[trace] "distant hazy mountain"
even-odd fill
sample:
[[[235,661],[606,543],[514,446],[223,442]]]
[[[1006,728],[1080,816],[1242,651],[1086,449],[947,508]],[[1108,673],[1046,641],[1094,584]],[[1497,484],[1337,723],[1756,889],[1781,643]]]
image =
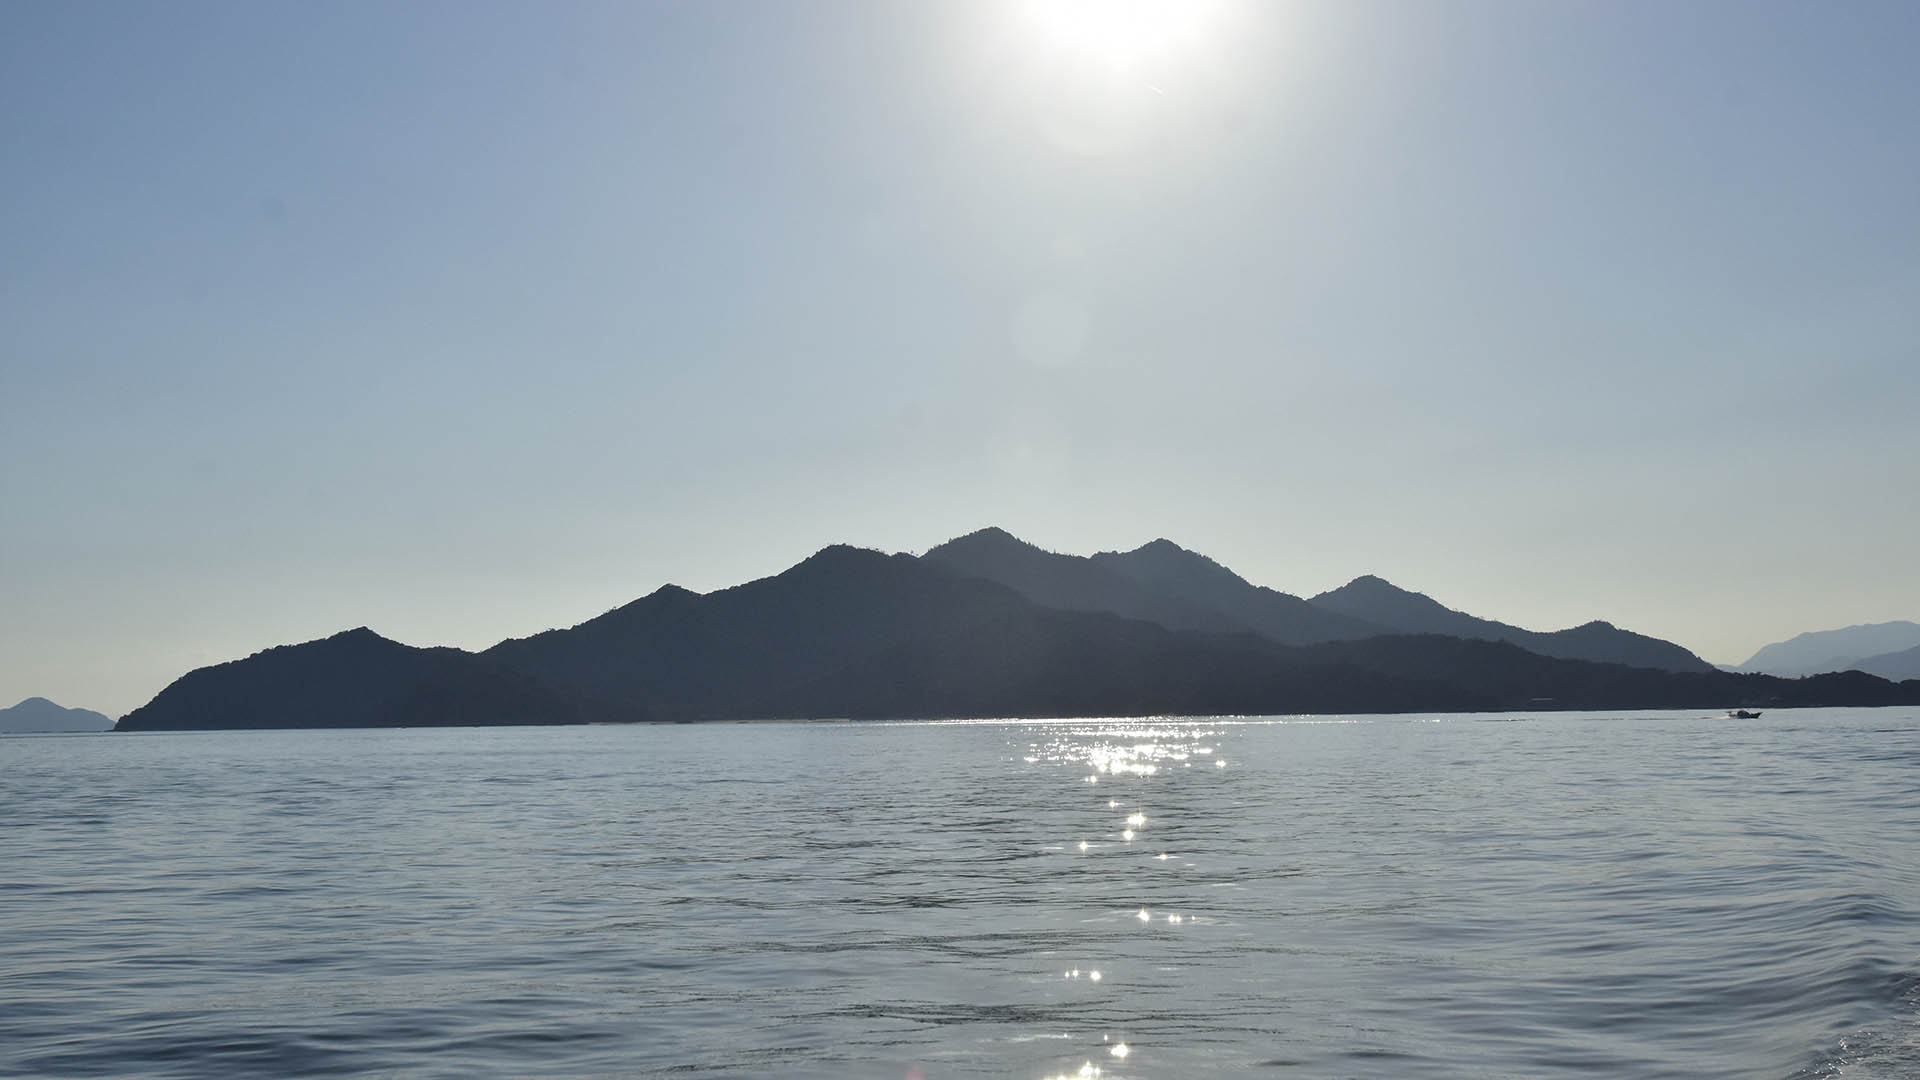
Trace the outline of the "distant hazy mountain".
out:
[[[1910,621],[1895,621],[1875,624],[1856,625],[1840,629],[1803,633],[1788,640],[1766,645],[1736,669],[1747,672],[1760,672],[1789,677],[1832,671],[1855,669],[1868,658],[1878,658],[1920,646],[1920,625]]]
[[[1282,644],[1300,645],[1337,640],[1351,640],[1391,632],[1387,627],[1316,607],[1300,597],[1252,584],[1213,560],[1161,538],[1129,552],[1105,552],[1094,555],[1089,561],[1141,586],[1208,607]]]
[[[1853,669],[1896,682],[1912,679],[1920,679],[1920,645],[1913,648],[1866,658],[1849,665]]]
[[[240,660],[195,670],[172,683],[149,703],[122,717],[117,730],[504,725],[575,723],[598,719],[645,719],[637,709],[594,708],[460,650],[449,648],[416,648],[393,642],[363,627],[304,644],[272,648]]]
[[[19,733],[29,732],[50,733],[63,733],[105,731],[113,728],[114,723],[109,717],[94,711],[77,708],[64,708],[44,698],[31,696],[12,707],[0,710],[0,732]]]
[[[1688,672],[1710,672],[1717,669],[1679,645],[1621,629],[1600,620],[1562,631],[1536,632],[1449,609],[1425,595],[1400,588],[1370,574],[1310,599],[1313,605],[1352,618],[1368,621],[1404,633],[1445,635],[1462,638],[1504,641],[1543,656]]]

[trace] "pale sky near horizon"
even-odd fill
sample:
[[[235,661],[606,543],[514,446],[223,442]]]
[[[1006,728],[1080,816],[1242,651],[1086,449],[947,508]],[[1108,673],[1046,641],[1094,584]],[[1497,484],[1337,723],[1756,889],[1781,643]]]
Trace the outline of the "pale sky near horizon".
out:
[[[1075,554],[1174,539],[1265,585],[1308,596],[1370,572],[1474,614],[1546,630],[1602,618],[1729,663],[1798,632],[1920,616],[1920,128],[1920,4],[1198,1],[1173,16],[1150,2],[1035,11],[1027,0],[932,3],[11,3],[0,17],[0,706],[34,695],[119,716],[191,668],[362,624],[409,644],[471,647],[579,621],[671,582],[705,591],[775,573],[831,542],[916,552],[988,524]]]

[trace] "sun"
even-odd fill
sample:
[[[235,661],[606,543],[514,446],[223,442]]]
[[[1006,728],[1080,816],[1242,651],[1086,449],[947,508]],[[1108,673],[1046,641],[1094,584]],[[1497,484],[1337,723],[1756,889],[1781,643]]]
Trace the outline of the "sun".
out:
[[[1206,0],[1023,0],[1024,15],[1039,40],[1051,48],[1082,61],[1096,62],[1115,69],[1131,69],[1152,65],[1193,47],[1207,32],[1214,6]]]
[[[1048,144],[1077,155],[1098,155],[1157,146],[1160,138],[1193,128],[1182,120],[1207,115],[1226,84],[1222,73],[1235,67],[1235,36],[1248,18],[1247,0],[1001,0],[991,9],[1006,16],[992,19],[996,41],[1017,47],[994,54],[1008,78],[999,81],[1019,110],[1021,127],[1031,125]]]

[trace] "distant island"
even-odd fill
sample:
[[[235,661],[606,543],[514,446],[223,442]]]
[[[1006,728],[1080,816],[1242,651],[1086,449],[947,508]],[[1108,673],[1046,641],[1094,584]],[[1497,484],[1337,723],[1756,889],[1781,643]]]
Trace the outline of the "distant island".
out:
[[[1561,631],[1537,632],[1467,615],[1371,575],[1309,599],[1253,585],[1210,559],[1167,541],[1086,557],[1047,552],[997,529],[985,529],[914,556],[835,545],[780,574],[704,595],[670,585],[571,628],[504,641],[480,653],[402,645],[363,628],[189,672],[118,722],[119,730],[414,726],[766,719],[1268,714],[1920,704],[1920,680],[1892,681],[1854,670],[1795,678],[1719,671],[1681,646],[1595,621]]]
[[[1790,677],[1839,670],[1859,670],[1895,681],[1920,677],[1920,625],[1906,620],[1803,633],[1789,640],[1765,645],[1743,664],[1730,670],[1771,674]]]
[[[9,708],[0,709],[0,733],[71,733],[108,731],[115,727],[114,721],[103,714],[86,709],[62,707],[43,697],[30,697]]]

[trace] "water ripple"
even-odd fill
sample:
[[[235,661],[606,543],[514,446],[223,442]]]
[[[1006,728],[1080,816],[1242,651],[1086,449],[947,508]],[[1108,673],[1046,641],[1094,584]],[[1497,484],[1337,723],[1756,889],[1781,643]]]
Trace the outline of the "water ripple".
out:
[[[0,740],[7,872],[0,882],[0,1075],[1034,1077],[1380,1076],[1904,1078],[1920,1071],[1920,802],[1912,798],[1920,716],[1896,709],[1782,711],[1742,726],[1680,714],[1543,715],[1499,725],[1478,717],[1275,718],[315,732]]]

